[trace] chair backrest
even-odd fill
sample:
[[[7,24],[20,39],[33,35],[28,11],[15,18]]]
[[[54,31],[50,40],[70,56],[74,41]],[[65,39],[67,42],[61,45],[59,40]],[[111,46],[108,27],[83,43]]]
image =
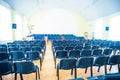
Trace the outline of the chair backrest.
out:
[[[93,63],[94,66],[101,66],[106,65],[109,57],[107,56],[100,56],[96,57]]]
[[[14,72],[13,66],[12,66],[11,62],[7,61],[0,61],[0,76],[9,74],[13,72]]]
[[[99,46],[98,45],[94,45],[93,47],[92,45],[92,49],[99,49]]]
[[[0,48],[7,48],[7,45],[5,44],[0,44]]]
[[[53,49],[56,49],[54,51],[60,50],[64,50],[64,47],[62,46],[57,46]]]
[[[19,48],[17,47],[9,47],[8,50],[9,52],[14,51],[19,51]]]
[[[92,56],[98,56],[102,55],[102,49],[94,49],[92,53]]]
[[[108,62],[108,64],[115,65],[116,64],[120,64],[120,55],[111,55],[113,56],[109,57]]]
[[[24,52],[25,54],[27,51],[31,51],[31,48],[29,47],[20,47],[20,50]]]
[[[82,48],[84,49],[91,49],[91,45],[87,45]]]
[[[110,55],[112,53],[112,49],[104,49],[103,54],[104,55]]]
[[[91,54],[92,50],[88,49],[83,49],[81,52],[80,56],[82,57],[87,56],[91,56]]]
[[[57,51],[56,52],[56,56],[54,57],[59,58],[67,58],[68,56],[68,52],[67,51],[59,50]]]
[[[40,54],[38,51],[27,51],[26,54],[27,55],[26,59],[29,60],[36,60],[41,59]]]
[[[5,47],[0,47],[0,52],[7,52],[7,48]]]
[[[78,50],[71,50],[69,53],[68,57],[71,58],[79,58],[80,56],[80,52],[82,51]]]
[[[82,50],[83,48],[83,46],[76,46],[75,45],[74,50]]]
[[[20,62],[15,62],[14,64],[14,68],[16,73],[27,74],[34,72],[34,63],[31,61],[23,61],[25,62],[22,61]]]
[[[93,65],[93,59],[94,61],[93,57],[82,57],[77,61],[76,66],[78,68],[87,68]]]
[[[17,47],[18,49],[18,45],[13,43],[14,44],[7,44],[8,48],[13,47]]]
[[[39,46],[33,46],[32,49],[32,51],[37,51],[42,52],[42,48]]]
[[[11,59],[14,61],[20,61],[25,59],[25,53],[24,55],[23,51],[12,51],[10,52],[11,56]]]
[[[6,53],[2,52],[4,53],[0,53],[0,61],[8,61],[9,59],[9,55],[10,54]]]
[[[67,46],[63,49],[69,52],[71,49],[72,51],[74,47],[72,46]]]
[[[59,69],[63,69],[66,70],[76,68],[76,64],[77,60],[73,58],[69,58],[65,59],[61,59],[59,65]]]

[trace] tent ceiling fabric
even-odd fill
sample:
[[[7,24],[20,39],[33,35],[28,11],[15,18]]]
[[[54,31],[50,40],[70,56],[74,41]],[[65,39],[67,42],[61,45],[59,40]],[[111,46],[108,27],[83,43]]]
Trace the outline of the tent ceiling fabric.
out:
[[[34,15],[36,12],[41,10],[42,9],[64,9],[74,11],[78,13],[82,16],[87,20],[94,20],[98,18],[113,14],[114,13],[119,12],[120,10],[120,0],[2,0],[7,3],[11,6],[12,10],[13,9],[18,13],[25,16],[29,17]]]

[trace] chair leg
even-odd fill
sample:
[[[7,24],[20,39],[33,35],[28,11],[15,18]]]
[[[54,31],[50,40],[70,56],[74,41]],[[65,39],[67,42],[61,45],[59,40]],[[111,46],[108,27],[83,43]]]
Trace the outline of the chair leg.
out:
[[[105,72],[105,76],[107,73],[107,67],[106,63],[104,67]]]
[[[118,71],[120,74],[120,64],[118,64]]]
[[[17,80],[17,73],[15,73],[15,77],[14,80]]]
[[[87,73],[87,67],[85,70],[85,73]]]
[[[42,63],[44,59],[44,53],[42,53]]]
[[[21,80],[23,80],[23,77],[21,73],[20,76]]]
[[[73,75],[73,69],[71,69],[71,75]]]
[[[38,67],[38,76],[40,80],[40,72]]]
[[[112,66],[111,64],[110,67],[109,72],[111,70]]]
[[[99,65],[97,72],[101,71],[100,70],[100,67]]]
[[[2,76],[0,76],[0,80],[2,80]]]
[[[91,78],[93,75],[93,69],[91,65],[90,67],[90,72]]]
[[[35,72],[36,76],[36,80],[37,80],[37,71]]]
[[[57,74],[58,80],[59,80],[59,69],[57,69]]]
[[[57,68],[56,72],[56,76],[58,76],[59,69]]]
[[[55,62],[55,69],[56,67],[56,59],[54,60]]]
[[[40,72],[42,69],[42,60],[40,58]]]
[[[74,73],[75,77],[74,75],[74,78],[77,78],[77,68],[73,69],[75,70]]]

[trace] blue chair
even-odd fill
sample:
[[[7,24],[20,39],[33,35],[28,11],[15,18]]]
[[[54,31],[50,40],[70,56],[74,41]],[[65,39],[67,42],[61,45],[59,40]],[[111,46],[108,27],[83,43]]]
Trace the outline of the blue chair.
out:
[[[60,50],[56,51],[54,58],[55,66],[56,69],[56,59],[68,58],[68,52],[63,50]]]
[[[18,47],[18,45],[14,43],[10,43],[12,44],[7,44],[8,49],[9,48],[12,47]]]
[[[57,66],[57,74],[58,80],[59,80],[59,71],[60,69],[65,70],[75,69],[74,73],[75,72],[74,78],[75,77],[76,79],[76,64],[77,60],[72,58],[67,58],[69,59],[61,59]]]
[[[24,55],[23,51],[12,51],[10,52],[11,58],[11,60],[14,61],[20,61],[25,60],[25,53]]]
[[[83,49],[81,52],[80,57],[86,57],[91,56],[92,52],[92,50],[88,49]]]
[[[5,47],[0,47],[0,52],[4,52],[7,53],[7,48]]]
[[[105,66],[104,67],[105,74],[107,74],[107,66],[108,58],[110,57],[106,56],[97,56],[99,57],[95,57],[95,59],[93,63],[93,66],[98,66],[98,68],[97,72],[99,72],[101,66]]]
[[[5,44],[0,44],[0,48],[7,48],[7,45]]]
[[[11,58],[9,58],[9,54],[7,53],[2,52],[4,53],[0,53],[0,61],[7,61]]]
[[[7,75],[13,73],[14,73],[14,69],[12,63],[8,61],[0,61],[0,80],[2,80],[2,76]]]
[[[69,53],[68,57],[71,58],[77,58],[77,60],[80,56],[80,52],[82,51],[78,50],[71,50]]]
[[[76,46],[75,45],[74,50],[82,50],[83,48],[83,46]]]
[[[112,49],[104,49],[103,51],[103,55],[105,55],[110,56],[112,52]]]
[[[114,65],[118,65],[118,69],[120,73],[120,68],[119,70],[120,66],[119,63],[120,65],[120,55],[112,55],[108,60],[108,65],[111,65],[109,70],[111,70],[113,64]]]
[[[99,46],[98,45],[94,45],[93,47],[92,45],[92,50],[97,49],[99,49]]]
[[[69,52],[69,51],[74,49],[74,47],[72,46],[67,46],[63,49],[65,50]]]
[[[57,50],[64,50],[64,47],[62,46],[55,46],[53,50],[53,56],[54,56]]]
[[[22,51],[24,52],[25,55],[27,51],[31,51],[31,48],[29,47],[20,47],[20,51]]]
[[[9,54],[11,51],[19,51],[19,48],[17,47],[9,47],[8,50]]]
[[[89,68],[90,66],[90,73],[91,71],[90,75],[93,76],[93,74],[92,67],[94,58],[92,57],[79,57],[81,58],[77,61],[76,66],[76,68],[85,68],[85,73],[87,73],[88,66]]]
[[[97,57],[97,56],[101,56],[102,54],[102,49],[94,49],[92,53],[92,56]]]
[[[19,72],[21,80],[23,80],[23,76],[21,75],[25,74],[36,73],[36,80],[37,80],[37,78],[38,76],[40,80],[40,74],[38,66],[34,65],[35,64],[31,61],[23,61],[19,62],[15,62],[14,65],[15,79],[16,80],[17,80],[17,75]]]
[[[92,49],[91,45],[87,45],[82,48],[84,49]]]
[[[38,51],[40,55],[41,53],[42,55],[42,62],[44,59],[44,54],[46,53],[43,53],[42,48],[39,46],[33,46],[31,50],[34,51]]]
[[[40,61],[40,71],[42,67],[42,60],[38,51],[27,51],[26,54],[27,55],[26,59],[31,61],[38,60]]]

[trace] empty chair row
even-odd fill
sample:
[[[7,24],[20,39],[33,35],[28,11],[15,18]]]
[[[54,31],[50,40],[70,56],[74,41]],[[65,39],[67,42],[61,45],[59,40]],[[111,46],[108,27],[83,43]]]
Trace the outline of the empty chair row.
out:
[[[77,69],[80,68],[85,68],[85,74],[87,71],[88,67],[90,67],[90,75],[92,78],[93,74],[93,66],[97,66],[98,68],[98,72],[101,66],[104,66],[105,76],[107,73],[107,65],[112,65],[110,66],[115,65],[119,65],[120,63],[120,55],[114,55],[110,57],[106,56],[100,56],[94,59],[93,57],[82,57],[79,59],[78,60],[74,58],[67,58],[61,59],[59,63],[57,65],[57,74],[58,80],[59,80],[59,70],[62,70],[60,69],[65,70],[70,70],[70,68],[72,72],[71,72],[72,74],[74,69],[74,78],[77,78]],[[119,68],[120,66],[118,66],[118,70]],[[120,70],[119,71],[120,73]]]
[[[77,58],[77,59],[81,57],[87,57],[91,56],[95,57],[104,55],[109,56],[107,55],[111,54],[111,50],[109,49],[104,50],[103,54],[101,49],[97,49],[92,52],[92,50],[90,50],[86,49],[81,51],[79,50],[72,50],[69,52],[62,50],[55,51],[57,52],[53,55],[54,57],[55,67],[56,69],[56,59],[67,58]]]
[[[45,52],[45,48],[43,48],[40,46],[35,46],[35,45],[31,47],[26,47],[28,46],[24,47],[26,46],[18,47],[10,47],[6,48],[2,47],[0,48],[0,52],[8,52],[12,51],[21,50],[25,49],[29,51],[34,50],[37,48],[37,49],[40,48],[38,49],[44,52]]]
[[[84,49],[80,46],[72,47],[74,46],[67,47],[57,46],[53,48],[52,47],[53,54],[58,50],[64,50],[68,51],[73,50],[86,50]],[[105,49],[100,49],[103,51],[106,50],[106,51],[111,50],[112,53],[112,49],[111,48],[107,48]],[[92,49],[89,50],[94,50],[99,49],[101,48],[96,48]]]
[[[56,46],[52,47],[53,52],[54,52],[59,49],[64,50],[69,50],[67,51],[71,50],[75,50],[79,49],[77,50],[90,49],[99,49],[99,46],[95,45],[97,46],[87,46],[89,45],[82,47],[84,46]]]
[[[8,75],[9,74],[13,74],[14,72],[15,78],[14,76],[14,80],[17,80],[17,74],[21,74],[20,75],[21,80],[23,80],[23,76],[21,75],[25,74],[36,73],[35,77],[36,75],[36,80],[39,78],[40,80],[40,76],[39,67],[32,62],[33,61],[28,61],[18,62],[12,63],[9,61],[0,61],[0,80],[2,80],[2,76]]]
[[[12,61],[13,63],[17,61],[21,61],[19,62],[24,61],[30,61],[39,60],[40,68],[41,71],[42,67],[42,59],[39,52],[35,51],[28,51],[26,54],[26,55],[21,51],[13,51],[9,54],[5,53],[0,53],[0,61]]]
[[[23,52],[25,55],[27,51],[37,51],[42,55],[42,59],[44,59],[45,52],[42,48],[38,46],[35,46],[31,48],[26,47],[16,48],[14,47],[8,48],[8,52],[7,49],[3,48],[0,48],[0,53],[11,53],[13,51],[23,51]]]

